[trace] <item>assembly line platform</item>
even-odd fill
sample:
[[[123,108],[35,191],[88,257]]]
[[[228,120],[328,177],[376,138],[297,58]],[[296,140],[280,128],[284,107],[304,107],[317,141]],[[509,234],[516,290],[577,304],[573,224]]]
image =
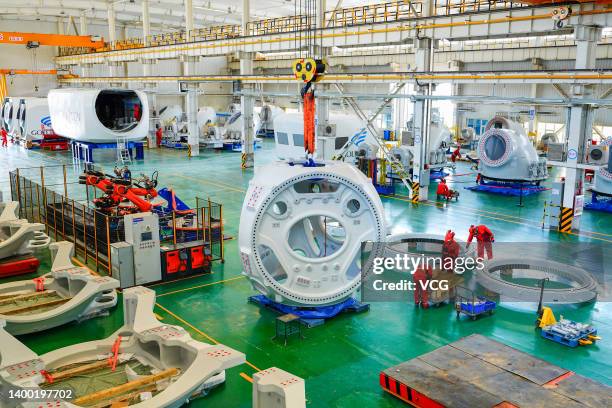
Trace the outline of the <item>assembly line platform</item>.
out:
[[[473,408],[504,407],[559,408],[598,407],[608,406],[612,393],[612,388],[527,354],[478,334],[474,334],[447,345],[396,366],[384,370],[380,375],[380,385],[384,390],[410,404],[417,407],[444,408]]]

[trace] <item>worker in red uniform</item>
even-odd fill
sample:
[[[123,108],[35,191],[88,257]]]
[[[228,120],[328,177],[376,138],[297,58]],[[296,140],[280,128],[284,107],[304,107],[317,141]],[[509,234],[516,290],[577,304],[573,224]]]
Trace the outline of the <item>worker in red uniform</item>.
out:
[[[494,241],[494,235],[490,229],[484,225],[479,225],[477,226],[471,225],[469,231],[469,236],[467,241],[466,248],[468,248],[475,237],[477,241],[477,249],[479,258],[484,258],[484,254],[486,250],[487,255],[487,259],[492,259],[493,255],[492,250],[492,244]]]
[[[155,132],[156,138],[156,146],[159,147],[161,146],[163,131],[161,126],[159,125],[161,124],[156,124],[156,134]]]
[[[454,238],[456,234],[452,231],[448,230],[445,236],[444,242],[442,246],[442,254],[443,264],[444,268],[448,271],[454,271],[455,260],[457,259],[460,253],[460,247]]]
[[[8,134],[7,132],[3,127],[0,131],[0,133],[2,141],[2,147],[8,147],[8,139],[7,141]]]
[[[433,275],[431,267],[425,266],[419,266],[413,274],[413,281],[415,284],[414,292],[414,296],[415,306],[420,306],[425,309],[429,307],[428,300],[428,289],[425,285]]]
[[[134,109],[133,113],[135,121],[140,121],[141,117],[141,105],[137,103],[138,104],[134,104]]]
[[[453,191],[449,189],[445,179],[443,178],[442,178],[439,183],[437,188],[437,192],[436,192],[438,199],[441,195],[442,196],[448,201],[449,200],[453,197]]]
[[[461,147],[462,146],[458,145],[451,155],[451,160],[454,164],[456,161],[456,160],[461,158],[461,153],[460,151]]]

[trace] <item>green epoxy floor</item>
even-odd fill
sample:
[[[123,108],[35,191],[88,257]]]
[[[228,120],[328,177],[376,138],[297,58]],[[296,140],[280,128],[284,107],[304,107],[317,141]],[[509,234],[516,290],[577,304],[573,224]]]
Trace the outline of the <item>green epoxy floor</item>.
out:
[[[292,340],[286,347],[272,340],[275,314],[246,302],[253,291],[246,279],[240,277],[241,268],[236,240],[226,242],[226,263],[216,264],[211,275],[155,286],[159,306],[155,311],[166,323],[183,325],[197,340],[208,341],[207,336],[245,353],[249,362],[260,369],[278,366],[306,379],[308,407],[397,407],[405,405],[382,392],[378,384],[378,373],[383,369],[419,355],[473,333],[479,333],[601,382],[612,385],[612,305],[602,302],[578,308],[555,308],[555,312],[578,321],[591,321],[596,325],[603,340],[593,346],[571,349],[543,339],[533,328],[534,311],[518,311],[500,307],[494,316],[473,321],[456,321],[454,310],[449,306],[427,310],[415,309],[411,303],[373,303],[369,312],[355,315],[345,314],[318,327],[305,330],[306,340]],[[524,242],[575,242],[612,243],[612,215],[586,212],[582,220],[582,230],[579,235],[561,235],[541,229],[542,207],[548,193],[525,198],[523,208],[517,206],[517,199],[470,192],[462,188],[465,184],[455,184],[462,189],[459,202],[440,208],[431,203],[413,205],[400,198],[383,198],[387,219],[394,232],[410,231],[442,234],[451,227],[465,240],[469,224],[485,223],[495,232],[497,241]],[[243,196],[253,171],[240,171],[240,154],[205,151],[198,158],[186,159],[186,151],[160,150],[146,150],[146,161],[132,166],[132,173],[160,171],[160,186],[172,186],[187,204],[193,204],[195,195],[223,203],[226,232],[236,237]],[[120,306],[106,318],[101,318],[19,338],[36,352],[43,353],[63,346],[108,336],[122,324],[122,311]],[[67,164],[69,180],[75,180],[81,169],[73,167],[69,153],[29,151],[13,146],[0,150],[0,160],[3,170],[0,174],[0,186],[5,196],[9,198],[8,169]],[[251,385],[238,374],[253,374],[253,366],[244,365],[228,371],[227,383],[204,399],[193,401],[191,407],[251,407]],[[269,141],[256,155],[256,163],[261,164],[273,159]],[[113,152],[108,152],[102,164],[111,169],[114,161]],[[470,173],[467,164],[460,164],[457,174]],[[457,181],[472,181],[474,175],[456,177]],[[57,170],[54,182],[61,182],[61,171]],[[73,185],[75,195],[81,186]]]

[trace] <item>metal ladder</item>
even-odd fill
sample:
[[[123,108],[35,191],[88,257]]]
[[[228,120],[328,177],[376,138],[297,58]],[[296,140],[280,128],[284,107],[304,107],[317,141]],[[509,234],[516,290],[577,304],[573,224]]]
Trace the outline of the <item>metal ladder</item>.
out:
[[[366,122],[366,129],[373,135],[376,142],[383,153],[387,161],[395,175],[400,178],[405,187],[412,193],[412,185],[409,172],[398,159],[393,156],[385,144],[381,142],[379,133],[372,123],[376,118],[393,99],[392,96],[396,95],[406,84],[401,82],[396,88],[373,115],[369,119],[358,105],[353,97],[343,96],[348,105],[352,108],[359,118]],[[333,157],[340,160],[348,150],[351,144],[351,138],[342,148],[339,154]],[[340,84],[334,84],[340,93],[344,95],[344,87]]]
[[[124,165],[131,164],[132,162],[127,138],[125,136],[121,136],[117,138],[117,162]]]

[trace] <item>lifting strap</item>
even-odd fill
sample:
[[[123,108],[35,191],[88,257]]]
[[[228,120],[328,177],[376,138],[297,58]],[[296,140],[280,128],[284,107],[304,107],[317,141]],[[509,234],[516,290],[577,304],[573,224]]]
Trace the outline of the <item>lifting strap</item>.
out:
[[[314,154],[315,148],[315,98],[313,92],[306,92],[303,97],[304,121],[304,145],[305,151],[309,154]]]

